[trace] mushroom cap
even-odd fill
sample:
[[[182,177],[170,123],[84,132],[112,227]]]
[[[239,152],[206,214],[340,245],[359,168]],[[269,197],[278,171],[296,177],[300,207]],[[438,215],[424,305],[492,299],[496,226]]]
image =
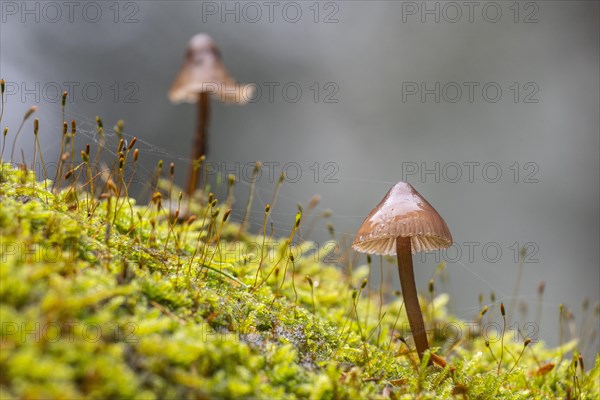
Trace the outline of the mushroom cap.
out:
[[[230,76],[223,64],[221,54],[214,41],[209,35],[200,32],[190,39],[183,64],[169,91],[170,102],[177,103],[185,102],[194,103],[198,101],[200,93],[206,92],[211,94],[223,102],[243,104],[249,101],[255,88],[251,85],[243,85],[236,82],[234,78]]]
[[[364,220],[355,237],[352,246],[357,251],[370,254],[391,255],[396,255],[396,237],[411,237],[411,243],[412,253],[442,249],[449,247],[452,243],[452,236],[445,222],[435,209],[409,184],[405,182],[399,182],[390,189],[386,195]]]

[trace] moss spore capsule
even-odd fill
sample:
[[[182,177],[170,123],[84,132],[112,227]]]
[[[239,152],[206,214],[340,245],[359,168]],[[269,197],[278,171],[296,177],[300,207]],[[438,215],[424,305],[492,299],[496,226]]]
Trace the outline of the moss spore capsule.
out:
[[[127,150],[131,150],[135,144],[137,140],[137,137],[133,137],[127,148]]]
[[[488,310],[488,306],[484,306],[480,313],[480,318],[484,316],[486,314]]]
[[[226,222],[232,211],[233,210],[229,209],[224,213],[223,220],[223,222]]]

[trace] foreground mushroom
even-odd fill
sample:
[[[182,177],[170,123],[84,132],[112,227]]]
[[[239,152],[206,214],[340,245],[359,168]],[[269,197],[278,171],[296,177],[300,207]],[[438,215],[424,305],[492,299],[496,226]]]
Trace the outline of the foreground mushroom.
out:
[[[429,347],[424,322],[417,295],[413,269],[412,254],[423,251],[430,251],[447,248],[452,244],[451,234],[445,222],[437,212],[411,185],[405,182],[399,182],[391,188],[381,202],[370,212],[357,232],[352,246],[357,251],[370,254],[387,255],[396,255],[397,259],[402,293],[409,322],[419,358],[422,359],[424,353]],[[437,364],[444,364],[443,359],[433,356]]]
[[[253,85],[240,85],[229,75],[222,62],[221,54],[212,38],[206,34],[200,33],[190,39],[183,64],[169,92],[169,100],[174,103],[197,103],[197,121],[195,138],[192,146],[191,161],[186,186],[186,192],[191,195],[195,189],[197,178],[193,170],[193,163],[207,152],[206,140],[210,109],[210,102],[209,95],[216,96],[221,102],[241,104],[248,103],[253,93]]]

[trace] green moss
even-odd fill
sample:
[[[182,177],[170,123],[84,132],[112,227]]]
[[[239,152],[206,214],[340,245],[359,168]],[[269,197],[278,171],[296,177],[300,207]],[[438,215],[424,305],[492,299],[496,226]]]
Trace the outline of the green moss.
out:
[[[310,241],[294,248],[294,262],[290,261],[285,239],[277,239],[260,252],[263,237],[244,233],[240,242],[235,240],[238,224],[226,222],[219,241],[210,223],[220,227],[223,210],[212,219],[206,206],[191,209],[198,217],[194,223],[171,224],[166,211],[121,200],[96,200],[96,208],[88,215],[85,188],[79,189],[78,202],[68,188],[51,193],[28,172],[3,164],[0,173],[0,244],[2,248],[0,297],[1,303],[0,392],[1,398],[325,398],[507,398],[598,398],[600,373],[598,362],[585,373],[574,367],[572,359],[562,355],[574,349],[576,342],[559,349],[548,349],[540,342],[525,346],[506,335],[504,356],[499,375],[496,366],[501,344],[492,342],[489,349],[477,330],[458,345],[444,327],[462,322],[446,313],[447,294],[440,294],[431,305],[423,298],[428,323],[437,327],[433,345],[441,355],[451,350],[446,369],[421,363],[393,333],[410,335],[398,328],[407,325],[400,298],[384,305],[378,322],[378,295],[369,299],[359,287],[369,268],[360,266],[351,277],[320,261],[327,255]],[[274,270],[265,283],[253,288],[259,266],[258,283]],[[353,287],[360,292],[354,302]],[[253,253],[243,251],[252,244]],[[556,366],[544,371],[549,362]]]

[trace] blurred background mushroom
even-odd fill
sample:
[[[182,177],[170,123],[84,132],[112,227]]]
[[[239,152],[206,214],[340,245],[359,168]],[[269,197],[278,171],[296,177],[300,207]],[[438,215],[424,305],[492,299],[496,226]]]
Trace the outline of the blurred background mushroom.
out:
[[[191,159],[187,177],[185,190],[188,195],[192,194],[195,189],[198,177],[194,169],[194,163],[202,156],[207,154],[207,139],[210,110],[210,94],[225,103],[244,104],[252,97],[253,89],[252,85],[242,85],[236,82],[229,74],[223,64],[221,54],[214,41],[210,36],[204,33],[198,33],[189,40],[183,64],[169,91],[169,98],[172,103],[180,103],[184,102],[197,104],[197,118],[195,135],[192,145]]]
[[[397,259],[400,282],[407,315],[419,358],[422,359],[425,351],[429,349],[427,334],[418,298],[413,269],[412,254],[424,251],[431,251],[444,249],[452,245],[452,236],[445,222],[435,209],[409,184],[405,182],[399,182],[391,188],[380,202],[368,215],[357,232],[352,246],[356,250],[367,254],[388,255],[396,255]],[[445,365],[444,361],[432,355],[432,359],[439,364]]]

